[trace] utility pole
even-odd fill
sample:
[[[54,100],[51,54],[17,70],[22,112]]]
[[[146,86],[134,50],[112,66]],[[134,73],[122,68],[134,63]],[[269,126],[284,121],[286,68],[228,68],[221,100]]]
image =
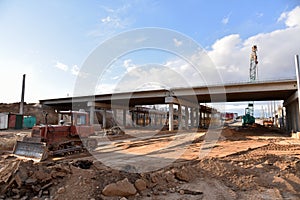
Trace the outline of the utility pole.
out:
[[[298,99],[298,111],[297,115],[300,116],[300,70],[299,59],[299,55],[295,55],[295,67],[296,69],[297,83]],[[298,120],[297,125],[299,122]]]
[[[24,102],[25,88],[25,80],[26,74],[23,74],[22,88],[21,99],[20,105],[20,109],[19,113],[23,115],[24,113]]]
[[[250,81],[255,81],[258,76],[257,66],[258,62],[257,59],[257,55],[256,50],[257,52],[257,47],[258,46],[254,45],[252,47],[252,52],[250,56]]]

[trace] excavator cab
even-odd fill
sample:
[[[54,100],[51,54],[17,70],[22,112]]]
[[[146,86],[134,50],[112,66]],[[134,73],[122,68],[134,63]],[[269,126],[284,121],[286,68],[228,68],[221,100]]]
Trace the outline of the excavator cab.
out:
[[[253,103],[249,103],[247,108],[245,108],[245,114],[242,119],[242,124],[243,126],[250,125],[254,124],[255,123],[255,119],[253,115],[254,115],[254,105]]]

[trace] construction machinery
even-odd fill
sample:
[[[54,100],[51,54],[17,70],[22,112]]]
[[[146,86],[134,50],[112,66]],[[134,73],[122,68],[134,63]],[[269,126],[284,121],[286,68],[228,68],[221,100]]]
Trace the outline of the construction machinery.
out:
[[[256,51],[257,53],[257,47],[258,46],[254,45],[252,47],[252,52],[250,56],[250,81],[256,81],[258,78],[258,71],[257,67],[258,63],[257,55]]]
[[[245,114],[242,118],[242,124],[243,126],[250,125],[254,124],[255,123],[255,119],[253,115],[254,111],[254,107],[253,105],[255,104],[251,103],[248,103],[248,107],[246,108],[245,109]]]
[[[263,125],[266,127],[273,127],[274,125],[273,119],[271,118],[267,118],[269,119],[264,119],[263,121]]]
[[[22,141],[17,141],[14,147],[13,153],[18,156],[24,157],[39,161],[47,159],[48,155],[63,155],[82,151],[88,149],[88,150],[96,148],[97,144],[97,140],[88,136],[94,135],[94,130],[93,126],[89,122],[89,116],[87,112],[81,111],[60,111],[59,114],[59,125],[50,125],[46,123],[45,125],[38,125],[33,127],[31,133],[28,137],[24,137]]]

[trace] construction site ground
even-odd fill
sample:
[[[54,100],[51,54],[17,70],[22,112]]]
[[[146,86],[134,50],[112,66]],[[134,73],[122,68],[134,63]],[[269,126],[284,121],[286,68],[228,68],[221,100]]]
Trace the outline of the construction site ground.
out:
[[[98,147],[92,152],[83,152],[70,155],[53,157],[41,162],[35,162],[16,157],[11,153],[15,141],[29,134],[31,130],[12,130],[0,131],[0,199],[71,199],[103,199],[107,200],[124,199],[176,199],[180,200],[203,199],[300,199],[300,140],[293,138],[277,128],[269,128],[258,125],[247,127],[232,125],[227,127],[204,130],[174,131],[173,132],[135,129],[126,130],[125,136],[108,136],[100,133],[94,137],[98,142]]]

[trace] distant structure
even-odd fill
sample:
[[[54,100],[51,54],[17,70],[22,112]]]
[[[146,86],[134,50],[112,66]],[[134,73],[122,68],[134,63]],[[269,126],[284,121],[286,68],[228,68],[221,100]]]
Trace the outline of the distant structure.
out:
[[[257,52],[257,47],[258,46],[254,45],[252,47],[252,52],[250,58],[250,81],[255,81],[257,78],[257,63],[258,65],[257,55],[256,50]]]

